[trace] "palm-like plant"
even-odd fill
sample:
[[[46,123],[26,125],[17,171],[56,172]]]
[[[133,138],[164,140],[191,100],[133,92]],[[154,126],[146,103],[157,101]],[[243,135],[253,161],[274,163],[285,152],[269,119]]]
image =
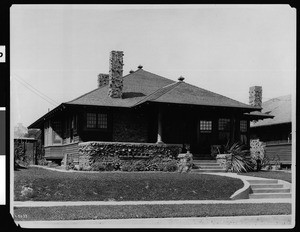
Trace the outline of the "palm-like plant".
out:
[[[231,160],[230,160],[228,169],[231,169],[232,172],[244,172],[253,171],[254,169],[255,164],[252,159],[250,155],[250,151],[245,144],[242,144],[238,142],[236,142],[231,145],[229,145],[229,141],[224,147],[224,152],[228,154],[231,154]]]

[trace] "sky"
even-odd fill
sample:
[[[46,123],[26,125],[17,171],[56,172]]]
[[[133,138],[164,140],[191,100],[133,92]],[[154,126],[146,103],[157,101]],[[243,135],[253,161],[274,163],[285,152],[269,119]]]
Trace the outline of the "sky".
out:
[[[137,70],[137,66],[142,65],[145,70],[176,81],[182,75],[186,82],[248,104],[249,87],[255,85],[263,87],[263,101],[276,97],[295,93],[296,69],[296,10],[286,5],[151,5],[13,5],[11,9],[10,30],[11,98],[11,116],[12,126],[21,123],[26,127],[62,102],[66,102],[97,88],[97,74],[108,73],[110,51],[119,50],[124,52],[124,76],[131,70]]]

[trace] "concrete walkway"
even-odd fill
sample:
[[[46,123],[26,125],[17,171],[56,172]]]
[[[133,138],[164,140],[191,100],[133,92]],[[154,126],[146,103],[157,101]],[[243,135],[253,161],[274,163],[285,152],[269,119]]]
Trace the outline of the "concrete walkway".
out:
[[[295,223],[291,215],[270,215],[266,216],[246,216],[224,217],[201,217],[179,218],[156,218],[134,219],[116,219],[94,220],[79,220],[47,221],[17,221],[15,222],[24,228],[252,228],[294,228]]]
[[[275,198],[273,199],[251,199],[229,200],[179,200],[173,201],[175,200],[165,201],[15,201],[13,204],[14,207],[42,207],[63,206],[73,206],[96,205],[155,205],[178,204],[234,204],[251,203],[255,204],[256,203],[292,203],[292,199],[280,198]]]

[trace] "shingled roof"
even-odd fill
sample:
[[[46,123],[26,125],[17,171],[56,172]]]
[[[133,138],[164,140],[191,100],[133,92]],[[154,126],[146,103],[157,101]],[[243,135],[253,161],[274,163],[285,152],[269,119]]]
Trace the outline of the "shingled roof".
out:
[[[177,82],[149,72],[139,68],[138,70],[125,76],[123,80],[123,94],[122,98],[112,98],[108,96],[108,85],[103,86],[94,90],[71,101],[65,103],[65,104],[88,105],[106,106],[125,107],[132,107],[147,102],[154,102],[169,103],[214,106],[230,107],[250,109],[249,111],[257,110],[261,109],[237,101],[229,98],[209,91],[186,83],[182,81]]]
[[[283,96],[271,99],[267,101],[262,103],[262,108],[261,112],[267,114],[273,115],[275,117],[272,119],[265,119],[262,121],[260,120],[256,122],[251,122],[251,127],[270,126],[270,125],[286,123],[290,123],[291,121],[291,95],[285,95],[287,96]]]
[[[123,83],[122,98],[112,98],[108,95],[109,87],[108,85],[104,85],[68,102],[64,102],[40,118],[29,126],[29,128],[35,128],[46,118],[50,117],[57,112],[63,110],[66,105],[104,106],[111,107],[124,107],[128,108],[137,106],[147,102],[155,102],[166,103],[183,104],[220,107],[228,107],[245,109],[245,112],[259,111],[261,108],[251,106],[201,88],[189,84],[182,81],[177,82],[144,70],[140,67],[139,69],[123,77]],[[257,118],[270,117],[264,114]]]

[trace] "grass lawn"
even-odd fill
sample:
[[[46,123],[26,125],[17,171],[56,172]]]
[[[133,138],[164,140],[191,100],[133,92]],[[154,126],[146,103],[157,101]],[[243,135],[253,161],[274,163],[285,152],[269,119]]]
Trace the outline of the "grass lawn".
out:
[[[114,201],[149,200],[228,200],[234,192],[243,187],[242,181],[238,179],[212,175],[192,173],[168,173],[158,172],[148,173],[144,172],[138,173],[125,172],[73,173],[58,172],[35,167],[26,168],[14,172],[15,176],[14,187],[15,187],[14,200],[19,201],[25,201],[29,200],[38,201]],[[22,188],[28,187],[34,191],[22,196]]]
[[[204,204],[190,205],[186,204],[182,205],[126,205],[118,206],[114,205],[90,206],[70,206],[48,207],[27,207],[15,208],[14,211],[15,220],[21,221],[22,220],[28,221],[37,220],[73,220],[96,219],[148,218],[180,217],[199,217],[222,216],[234,216],[267,215],[287,215],[291,214],[291,204],[287,203],[262,203],[260,204]]]
[[[289,182],[290,184],[292,181],[292,174],[287,172],[279,171],[262,171],[264,170],[257,172],[239,173],[239,175],[244,175],[256,177],[266,178],[273,179],[277,179]]]

